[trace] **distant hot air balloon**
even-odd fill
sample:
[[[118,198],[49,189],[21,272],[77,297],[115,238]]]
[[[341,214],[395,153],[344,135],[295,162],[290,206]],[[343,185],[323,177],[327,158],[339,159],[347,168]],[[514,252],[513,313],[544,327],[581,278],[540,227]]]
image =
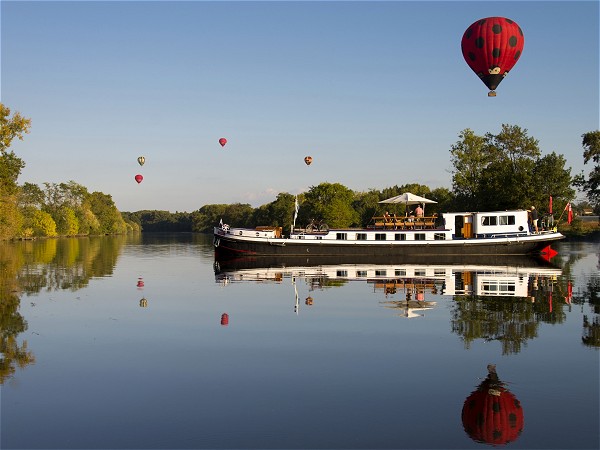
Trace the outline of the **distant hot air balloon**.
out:
[[[304,163],[305,161],[306,165],[310,165],[312,163],[313,159],[311,156],[306,156],[304,159]]]
[[[513,67],[521,56],[524,45],[524,35],[518,24],[510,19],[502,17],[489,17],[478,20],[469,26],[462,37],[461,46],[463,56],[468,65],[490,90],[488,97],[496,96],[495,90],[500,83]]]
[[[142,182],[143,178],[144,177],[140,174],[138,174],[135,176],[135,180],[138,184]]]
[[[223,148],[226,145],[227,141],[227,139],[225,138],[220,138],[219,141],[220,144]]]
[[[140,166],[143,166],[145,162],[145,157],[143,156],[139,156],[137,160]]]

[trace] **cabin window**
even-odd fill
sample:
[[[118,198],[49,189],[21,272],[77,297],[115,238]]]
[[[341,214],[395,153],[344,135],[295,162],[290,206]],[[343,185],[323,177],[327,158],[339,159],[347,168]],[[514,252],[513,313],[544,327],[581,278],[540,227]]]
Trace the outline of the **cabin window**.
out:
[[[502,225],[514,225],[515,223],[515,216],[511,216],[500,216],[499,219],[500,219],[499,224]]]
[[[356,272],[356,276],[359,277],[367,277],[367,271],[365,270],[359,270]]]
[[[367,240],[367,234],[365,233],[356,233],[356,240]]]
[[[386,239],[386,234],[384,233],[376,233],[375,236],[375,240],[378,241],[385,241]]]
[[[336,240],[347,240],[347,233],[336,233]]]
[[[482,291],[488,293],[497,293],[506,295],[507,294],[514,294],[516,290],[516,287],[513,282],[509,281],[484,281],[482,284]]]
[[[487,226],[496,226],[497,224],[497,216],[483,216],[482,219],[482,225]]]
[[[434,269],[434,276],[439,277],[444,276],[446,275],[446,271],[443,269]]]
[[[418,241],[424,240],[422,241],[426,240],[426,236],[425,233],[415,233],[414,238],[416,240],[420,240]]]
[[[446,238],[446,237],[445,233],[435,233],[434,236],[434,240],[445,240]]]
[[[376,270],[375,272],[375,276],[385,276],[387,275],[387,271],[384,269],[382,270]]]
[[[337,270],[336,273],[337,276],[340,277],[347,277],[347,270]]]
[[[404,269],[396,269],[395,272],[395,276],[406,276],[406,270]]]
[[[423,277],[426,276],[426,270],[424,269],[416,269],[414,273],[416,275],[414,276],[419,276]]]
[[[398,241],[405,241],[406,239],[406,234],[404,233],[396,233],[395,236],[395,240]]]

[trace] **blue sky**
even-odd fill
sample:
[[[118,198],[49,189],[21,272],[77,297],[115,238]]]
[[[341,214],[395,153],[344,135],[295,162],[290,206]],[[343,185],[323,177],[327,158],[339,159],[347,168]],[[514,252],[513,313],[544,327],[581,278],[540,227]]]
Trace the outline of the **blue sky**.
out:
[[[32,120],[31,133],[11,147],[27,163],[18,183],[58,183],[74,180],[91,190],[110,194],[121,211],[152,209],[191,212],[206,204],[242,202],[257,206],[273,201],[279,192],[299,193],[322,182],[338,182],[358,192],[412,183],[451,188],[450,148],[467,127],[479,134],[499,132],[503,123],[524,127],[537,140],[544,155],[554,151],[565,156],[573,174],[592,169],[583,165],[581,135],[599,128],[599,1],[407,2],[199,2],[15,2],[1,1],[1,102]],[[503,15],[519,23],[526,37],[522,57],[492,98],[461,56],[460,41],[465,30],[475,19]],[[315,159],[309,168],[302,160],[307,154]],[[145,179],[139,186],[133,179],[139,172]],[[217,143],[220,137],[229,139],[224,149]],[[136,161],[141,154],[147,158],[143,168]]]

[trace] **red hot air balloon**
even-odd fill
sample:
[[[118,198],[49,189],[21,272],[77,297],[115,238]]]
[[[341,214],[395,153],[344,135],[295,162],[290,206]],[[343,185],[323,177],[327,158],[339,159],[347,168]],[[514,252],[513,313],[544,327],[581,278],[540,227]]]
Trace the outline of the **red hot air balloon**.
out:
[[[219,139],[219,143],[223,148],[226,145],[227,141],[227,139],[225,138],[221,138]]]
[[[514,66],[521,56],[524,45],[524,35],[518,24],[510,19],[502,17],[489,17],[478,20],[469,26],[462,37],[461,46],[464,59],[470,67],[490,90],[487,96],[496,96],[495,89]]]
[[[312,163],[313,159],[311,156],[306,156],[304,159],[304,161],[306,165],[310,165]]]
[[[138,174],[135,176],[135,180],[138,184],[142,182],[143,178],[144,177],[140,174]]]
[[[462,420],[463,426],[468,435],[475,441],[495,445],[503,445],[518,439],[524,427],[523,411],[519,401],[505,386],[499,379],[494,365],[489,365],[487,377],[465,401],[462,411]]]

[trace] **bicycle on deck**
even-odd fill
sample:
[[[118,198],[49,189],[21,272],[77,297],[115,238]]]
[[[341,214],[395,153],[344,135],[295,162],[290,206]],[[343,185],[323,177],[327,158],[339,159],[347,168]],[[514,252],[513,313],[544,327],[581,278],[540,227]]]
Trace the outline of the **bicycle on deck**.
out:
[[[310,222],[306,227],[306,232],[327,232],[329,229],[328,225],[322,220],[313,219],[312,218]]]

